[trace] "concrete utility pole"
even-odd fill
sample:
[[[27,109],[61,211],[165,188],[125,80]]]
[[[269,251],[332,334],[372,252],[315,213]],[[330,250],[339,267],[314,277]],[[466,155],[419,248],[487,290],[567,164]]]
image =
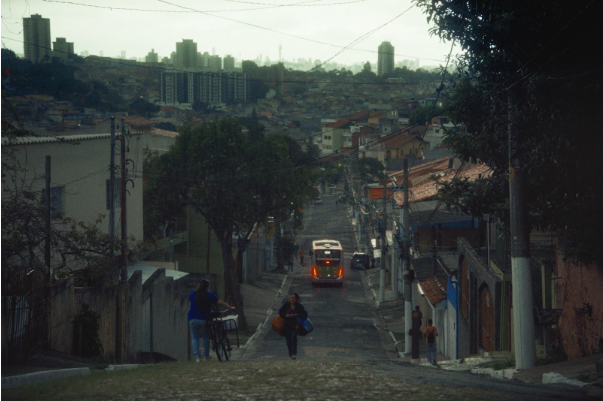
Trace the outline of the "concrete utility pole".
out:
[[[120,176],[120,204],[121,239],[120,256],[120,280],[117,298],[117,313],[116,354],[118,362],[124,363],[126,359],[126,300],[127,278],[127,229],[126,184],[127,177],[126,174],[126,138],[125,119],[122,118],[121,123],[122,132],[120,139],[121,144],[120,163],[121,167]]]
[[[404,312],[405,320],[405,354],[410,353],[412,343],[408,337],[408,334],[412,326],[412,286],[410,272],[410,233],[409,200],[408,175],[408,159],[405,158],[403,166],[404,168],[404,201],[403,224],[404,248],[404,272],[403,276],[404,282]]]
[[[525,197],[526,173],[517,143],[514,127],[515,119],[515,110],[512,91],[508,96],[508,141],[509,163],[510,215],[511,247],[512,283],[515,355],[516,369],[527,369],[535,366],[536,359],[535,346],[535,332],[534,325],[530,249],[529,235],[530,231],[528,210]]]
[[[379,302],[384,302],[385,298],[386,272],[386,263],[385,256],[386,242],[387,220],[387,209],[386,190],[387,186],[385,181],[383,185],[383,201],[384,205],[382,223],[381,227],[383,231],[381,233],[381,246],[380,269],[380,283]]]
[[[51,273],[51,232],[50,234],[51,226],[51,156],[47,155],[45,158],[45,177],[46,193],[45,204],[46,208],[45,213],[45,228],[46,232],[45,235],[45,264],[47,271],[47,279],[52,280]]]

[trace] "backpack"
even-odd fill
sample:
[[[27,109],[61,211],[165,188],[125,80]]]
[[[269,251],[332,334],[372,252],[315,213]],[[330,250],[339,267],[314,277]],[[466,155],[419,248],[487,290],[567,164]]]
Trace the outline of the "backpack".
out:
[[[427,338],[427,342],[431,344],[435,343],[435,335],[432,328],[432,330],[428,330]]]

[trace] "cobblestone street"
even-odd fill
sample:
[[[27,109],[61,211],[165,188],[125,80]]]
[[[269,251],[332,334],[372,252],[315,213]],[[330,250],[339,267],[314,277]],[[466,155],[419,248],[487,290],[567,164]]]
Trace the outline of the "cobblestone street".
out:
[[[43,399],[48,400],[265,400],[391,400],[404,398],[411,400],[511,400],[555,400],[588,399],[580,389],[554,386],[550,387],[536,386],[514,381],[499,381],[487,378],[477,378],[467,373],[452,372],[426,368],[406,363],[383,360],[362,361],[350,360],[333,361],[325,360],[294,361],[287,359],[272,361],[237,361],[222,363],[214,361],[203,363],[186,362],[149,365],[133,370],[114,372],[95,372],[88,376],[61,379],[49,383],[2,391],[3,399],[10,400]]]

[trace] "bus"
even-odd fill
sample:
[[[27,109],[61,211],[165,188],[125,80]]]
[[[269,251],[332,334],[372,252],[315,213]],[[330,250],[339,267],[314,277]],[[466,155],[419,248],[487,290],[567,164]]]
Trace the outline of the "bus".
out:
[[[344,277],[343,249],[339,241],[330,239],[325,239],[321,240],[316,240],[312,242],[311,255],[311,278],[313,287],[319,284],[333,284],[340,287],[343,285]]]

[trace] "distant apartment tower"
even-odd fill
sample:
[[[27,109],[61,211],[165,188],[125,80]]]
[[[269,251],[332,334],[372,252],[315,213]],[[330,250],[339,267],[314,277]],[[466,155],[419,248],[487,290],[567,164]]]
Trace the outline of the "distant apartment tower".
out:
[[[210,56],[208,52],[205,52],[199,56],[200,63],[199,66],[203,68],[205,68],[209,67],[209,60]]]
[[[39,63],[43,58],[47,56],[50,58],[52,55],[50,29],[50,19],[44,18],[39,14],[35,14],[28,18],[23,18],[24,48],[24,53],[25,59],[29,60],[34,63]]]
[[[192,68],[197,67],[197,44],[193,40],[189,39],[183,39],[183,42],[176,42],[176,51],[175,55],[174,62],[175,67],[180,68]]]
[[[216,55],[212,55],[209,57],[209,61],[208,66],[211,70],[216,71],[220,71],[222,68],[222,58]]]
[[[378,49],[378,76],[382,76],[386,74],[392,73],[394,69],[394,48],[391,43],[386,41],[387,42],[382,42]]]
[[[66,41],[66,38],[59,38],[57,37],[55,42],[53,42],[53,56],[65,60],[71,57],[69,56],[74,54],[74,43]]]
[[[154,49],[152,49],[152,51],[148,53],[146,57],[145,58],[145,62],[150,63],[158,63],[159,60],[158,55],[158,54],[154,52]]]
[[[223,60],[223,69],[226,71],[233,71],[235,68],[235,61],[234,57],[230,55],[226,55]]]
[[[211,106],[212,105],[223,103],[243,103],[247,101],[247,86],[248,86],[246,74],[237,72],[224,73],[222,72],[193,72],[167,71],[161,73],[160,86],[160,101],[165,104],[171,104],[175,105],[181,103],[193,104],[197,102],[201,102]]]

